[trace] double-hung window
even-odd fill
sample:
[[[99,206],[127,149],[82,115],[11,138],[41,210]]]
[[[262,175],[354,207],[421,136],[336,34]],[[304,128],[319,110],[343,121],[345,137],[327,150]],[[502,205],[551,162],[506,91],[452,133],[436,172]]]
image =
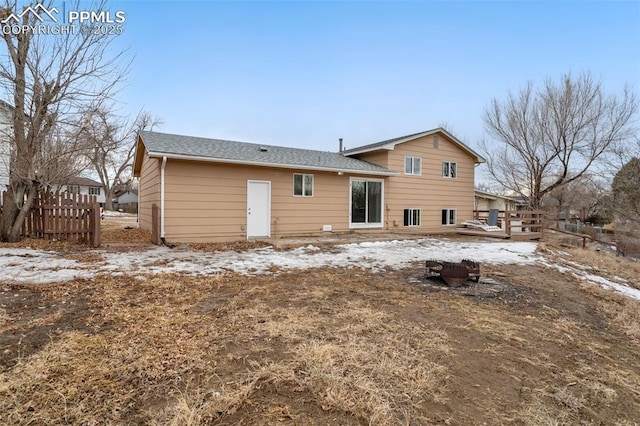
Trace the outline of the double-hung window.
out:
[[[89,195],[94,195],[99,196],[101,191],[100,192],[100,187],[89,187]]]
[[[297,174],[297,173],[293,175],[294,177],[294,191],[293,195],[300,197],[312,197],[314,188],[314,175],[310,174]]]
[[[405,164],[405,174],[410,175],[421,175],[421,157],[414,157],[408,156],[404,158]]]
[[[456,178],[457,176],[457,162],[443,161],[442,166],[442,176],[446,178]]]

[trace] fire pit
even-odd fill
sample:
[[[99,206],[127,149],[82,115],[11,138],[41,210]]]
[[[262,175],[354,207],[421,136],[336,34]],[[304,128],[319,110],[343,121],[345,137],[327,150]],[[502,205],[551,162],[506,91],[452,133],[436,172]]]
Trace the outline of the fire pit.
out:
[[[478,282],[480,278],[480,267],[479,263],[468,259],[464,259],[460,262],[452,262],[433,260],[428,260],[425,262],[427,278],[436,277],[440,277],[449,287],[460,287],[467,281],[471,279]]]

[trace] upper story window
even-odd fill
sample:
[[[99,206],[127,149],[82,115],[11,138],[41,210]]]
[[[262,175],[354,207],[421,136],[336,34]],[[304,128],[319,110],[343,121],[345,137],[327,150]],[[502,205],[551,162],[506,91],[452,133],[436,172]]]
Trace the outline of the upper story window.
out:
[[[294,174],[294,196],[307,197],[313,197],[314,175],[310,174]]]
[[[443,161],[442,166],[442,173],[443,177],[448,178],[456,178],[457,176],[457,162]]]
[[[68,185],[67,188],[67,192],[77,194],[81,193],[80,192],[80,186],[74,185]]]
[[[100,187],[89,187],[89,195],[95,195],[99,196],[101,191],[100,192]]]
[[[412,175],[421,175],[421,158],[419,157],[412,157],[409,156],[405,157],[405,174]]]

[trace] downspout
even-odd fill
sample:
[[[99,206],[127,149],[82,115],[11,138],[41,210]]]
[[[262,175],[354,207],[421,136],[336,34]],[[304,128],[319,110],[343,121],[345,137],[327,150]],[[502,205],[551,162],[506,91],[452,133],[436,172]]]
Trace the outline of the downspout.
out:
[[[167,157],[163,156],[160,173],[160,239],[162,244],[170,248],[176,247],[167,243],[165,237],[165,169],[167,161]]]
[[[138,185],[137,204],[137,213],[136,211],[137,217],[137,228],[140,228],[140,207],[141,191],[141,187],[139,179],[138,181]]]

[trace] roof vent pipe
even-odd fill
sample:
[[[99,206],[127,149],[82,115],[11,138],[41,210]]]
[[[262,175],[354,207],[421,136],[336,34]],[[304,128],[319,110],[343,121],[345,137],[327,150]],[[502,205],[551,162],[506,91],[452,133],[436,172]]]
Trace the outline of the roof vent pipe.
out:
[[[339,138],[339,152],[342,152],[343,150],[343,138]]]

